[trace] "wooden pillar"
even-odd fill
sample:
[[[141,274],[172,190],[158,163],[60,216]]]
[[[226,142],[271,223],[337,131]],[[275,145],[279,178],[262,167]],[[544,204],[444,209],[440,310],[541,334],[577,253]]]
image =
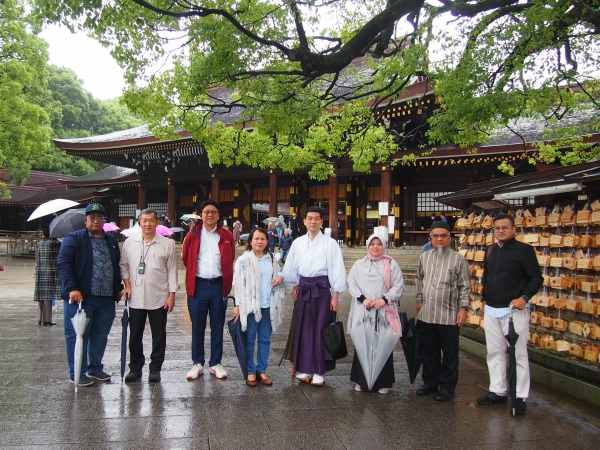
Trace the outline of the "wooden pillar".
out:
[[[290,193],[290,212],[296,212],[300,218],[303,226],[303,220],[305,217],[308,206],[308,202],[310,194],[310,191],[308,183],[308,178],[295,178],[291,180]]]
[[[395,219],[394,239],[394,243],[396,247],[401,246],[401,239],[403,239],[403,236],[401,236],[401,228],[403,221],[403,215],[404,209],[400,206],[402,203],[402,196],[401,194],[402,190],[400,184],[395,184],[393,187],[393,199],[394,209],[393,211]]]
[[[200,183],[197,187],[196,192],[196,198],[194,208],[195,206],[195,214],[201,215],[200,206],[204,201],[209,199],[209,193],[207,185],[205,184]]]
[[[269,217],[275,217],[278,215],[277,180],[277,175],[271,172],[269,178]]]
[[[239,220],[242,224],[244,234],[249,231],[251,227],[252,190],[252,186],[250,182],[243,181],[236,183],[234,194],[234,220]]]
[[[219,202],[220,196],[220,181],[217,176],[216,169],[215,171],[212,175],[212,185],[210,197],[213,201]]]
[[[167,210],[168,208],[167,214],[172,224],[179,223],[176,217],[177,199],[177,190],[175,185],[171,184],[170,178],[169,177],[168,194],[168,201]]]
[[[138,189],[138,201],[137,208],[141,210],[145,209],[147,207],[147,203],[146,188],[139,186]]]
[[[347,230],[346,234],[347,240],[347,245],[358,246],[365,245],[364,239],[366,230],[366,205],[367,203],[366,180],[355,177],[348,177],[346,192],[347,216]]]
[[[339,196],[339,189],[338,178],[335,176],[331,176],[329,180],[330,182],[329,188],[330,192],[329,215],[329,226],[331,229],[331,237],[336,240],[339,240],[338,233],[338,218]]]
[[[384,215],[380,216],[380,221],[379,226],[387,227],[389,223],[388,216],[393,216],[392,205],[392,180],[391,173],[385,165],[382,169],[380,184],[381,193],[380,198],[380,202],[388,203],[388,215]],[[389,248],[394,246],[388,242],[388,243]],[[384,238],[389,239],[389,234]]]

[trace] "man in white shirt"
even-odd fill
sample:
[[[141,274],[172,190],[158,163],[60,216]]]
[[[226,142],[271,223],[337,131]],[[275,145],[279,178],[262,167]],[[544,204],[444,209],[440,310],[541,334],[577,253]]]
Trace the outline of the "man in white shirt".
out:
[[[129,300],[130,334],[129,346],[130,354],[129,372],[125,378],[126,383],[141,380],[145,358],[143,352],[143,335],[147,317],[149,321],[152,334],[152,349],[148,382],[159,382],[161,378],[160,373],[165,356],[167,315],[173,310],[175,302],[175,294],[178,289],[178,280],[175,242],[156,233],[159,222],[157,214],[153,209],[143,209],[140,215],[139,223],[142,233],[128,238],[123,245],[120,263],[121,274],[125,287],[123,293]]]
[[[296,378],[300,381],[319,386],[324,384],[324,373],[335,368],[335,361],[326,361],[323,354],[322,331],[323,327],[331,322],[331,311],[338,311],[338,294],[348,289],[345,267],[341,251],[336,241],[320,232],[320,228],[323,222],[321,209],[313,206],[308,208],[304,222],[308,233],[293,242],[283,270],[284,286],[288,289],[292,288],[292,296],[296,303],[296,315],[294,341],[294,363],[297,371]]]

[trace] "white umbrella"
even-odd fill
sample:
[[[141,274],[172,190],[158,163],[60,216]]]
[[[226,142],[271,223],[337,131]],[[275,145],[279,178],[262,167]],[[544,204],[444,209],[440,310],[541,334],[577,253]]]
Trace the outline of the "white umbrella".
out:
[[[124,229],[120,230],[120,234],[126,236],[126,237],[130,237],[136,234],[142,233],[141,232],[141,228],[136,224],[137,225],[133,227],[128,229]]]
[[[89,321],[84,310],[81,307],[81,303],[80,301],[78,310],[76,313],[71,319],[76,335],[76,340],[74,354],[74,378],[75,392],[77,393],[80,377],[81,369],[84,347],[84,341],[83,336]]]
[[[34,220],[34,219],[49,215],[62,210],[67,209],[80,203],[69,200],[63,199],[55,199],[42,204],[34,210],[34,211],[27,220],[28,221]]]
[[[190,219],[195,219],[200,220],[201,218],[202,217],[196,214],[185,214],[180,217],[180,220],[182,220],[186,221]]]

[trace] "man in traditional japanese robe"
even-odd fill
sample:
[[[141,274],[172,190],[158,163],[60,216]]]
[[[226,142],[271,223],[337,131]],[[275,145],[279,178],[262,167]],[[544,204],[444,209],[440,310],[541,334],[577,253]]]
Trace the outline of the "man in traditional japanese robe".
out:
[[[285,288],[292,288],[292,297],[297,302],[296,307],[294,343],[294,360],[297,380],[319,386],[323,386],[325,372],[335,369],[335,361],[326,361],[323,354],[322,331],[323,327],[331,322],[332,311],[337,311],[339,294],[347,289],[346,273],[342,253],[336,241],[320,232],[323,221],[321,208],[315,207],[308,207],[304,223],[307,229],[307,234],[294,240],[287,258],[283,271]]]

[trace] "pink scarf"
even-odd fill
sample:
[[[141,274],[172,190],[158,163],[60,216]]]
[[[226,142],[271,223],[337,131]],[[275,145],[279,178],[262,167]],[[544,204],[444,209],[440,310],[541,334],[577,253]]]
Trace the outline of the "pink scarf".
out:
[[[382,260],[384,261],[383,265],[384,269],[384,295],[391,287],[391,274],[390,261],[393,259],[389,255],[385,254],[379,257],[375,257],[368,253],[367,258],[372,261],[378,261]]]

